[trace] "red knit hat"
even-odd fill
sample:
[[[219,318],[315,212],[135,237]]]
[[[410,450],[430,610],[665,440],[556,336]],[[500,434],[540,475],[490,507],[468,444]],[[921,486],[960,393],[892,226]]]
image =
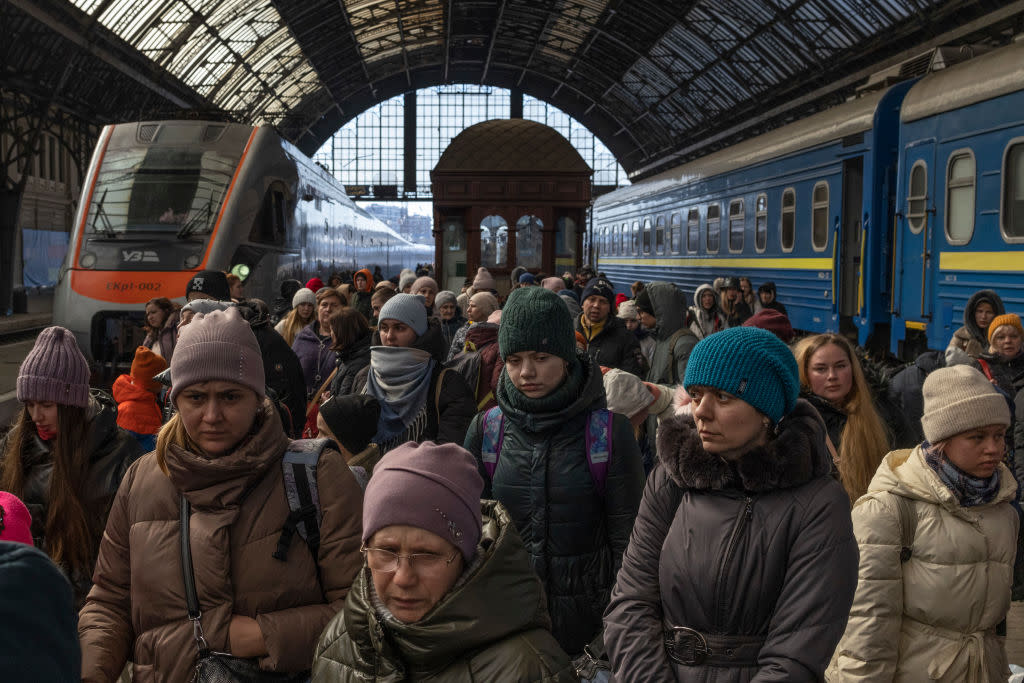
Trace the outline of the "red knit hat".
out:
[[[324,283],[321,279],[317,277],[313,277],[306,282],[305,287],[311,290],[315,293],[324,287]]]
[[[161,383],[153,381],[154,376],[167,368],[167,363],[165,359],[144,346],[138,346],[131,367],[130,374],[135,384],[151,391],[160,391]]]
[[[785,343],[791,342],[795,335],[793,328],[790,321],[786,315],[772,308],[764,308],[752,316],[743,323],[743,326],[760,328],[772,332],[781,340]]]
[[[34,546],[33,538],[31,532],[31,515],[23,502],[16,496],[8,492],[0,491],[0,540],[16,542]]]

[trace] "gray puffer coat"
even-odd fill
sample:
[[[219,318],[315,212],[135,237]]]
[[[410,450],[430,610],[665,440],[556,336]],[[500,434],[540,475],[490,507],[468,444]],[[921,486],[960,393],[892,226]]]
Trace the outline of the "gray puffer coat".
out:
[[[678,416],[662,423],[658,434],[660,463],[651,475],[605,618],[605,639],[616,680],[634,682],[698,681],[735,682],[760,681],[819,681],[845,628],[857,583],[858,552],[849,512],[849,501],[841,485],[831,477],[823,423],[812,407],[802,400],[782,422],[777,438],[730,463],[704,450],[691,416]],[[672,655],[665,639],[671,627],[686,627],[709,637],[713,657],[701,664],[690,664],[680,648]],[[677,638],[672,645],[686,646]]]
[[[666,282],[652,282],[645,288],[650,298],[657,324],[655,335],[656,344],[652,357],[647,380],[654,383],[671,385],[682,382],[690,353],[699,340],[686,325],[687,308],[684,293],[673,284]]]
[[[577,355],[585,370],[580,392],[568,405],[547,413],[524,413],[512,407],[498,394],[498,404],[505,416],[504,435],[493,481],[489,481],[481,458],[482,424],[480,414],[472,420],[464,445],[477,459],[486,483],[482,498],[499,500],[508,510],[524,542],[533,567],[543,582],[553,625],[552,631],[562,648],[571,655],[577,655],[601,631],[601,618],[635,519],[643,488],[644,474],[640,452],[627,417],[614,414],[612,448],[603,498],[597,491],[586,458],[585,432],[590,412],[606,405],[601,373],[588,357]]]

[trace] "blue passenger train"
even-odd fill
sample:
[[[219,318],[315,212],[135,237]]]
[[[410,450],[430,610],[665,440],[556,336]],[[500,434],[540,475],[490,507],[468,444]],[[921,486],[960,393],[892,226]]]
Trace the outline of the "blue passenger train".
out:
[[[746,275],[755,283],[774,281],[795,327],[807,331],[856,332],[860,344],[886,346],[896,354],[911,355],[924,347],[943,348],[962,321],[964,306],[971,292],[988,286],[1000,292],[1009,311],[1024,312],[1024,42],[995,50],[949,68],[877,91],[600,197],[594,207],[591,240],[599,268],[622,290],[633,280],[668,279],[689,292],[719,276]]]

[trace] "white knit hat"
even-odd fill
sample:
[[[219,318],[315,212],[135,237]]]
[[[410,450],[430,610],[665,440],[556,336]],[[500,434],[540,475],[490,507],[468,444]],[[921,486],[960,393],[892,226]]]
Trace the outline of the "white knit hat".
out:
[[[923,386],[924,412],[921,419],[921,425],[926,439],[933,444],[969,430],[990,425],[1010,425],[1010,412],[1006,398],[994,387],[980,371],[968,365],[957,365],[952,367],[938,369],[929,374]]]
[[[611,369],[603,375],[603,382],[607,399],[607,406],[610,411],[623,414],[630,418],[650,406],[656,399],[647,386],[640,378],[630,373],[617,369]]]

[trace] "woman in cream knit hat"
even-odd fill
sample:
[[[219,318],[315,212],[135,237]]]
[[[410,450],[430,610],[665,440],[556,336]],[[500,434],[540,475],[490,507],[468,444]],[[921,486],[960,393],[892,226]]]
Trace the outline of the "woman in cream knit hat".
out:
[[[1009,610],[1019,522],[1012,504],[1018,485],[1003,461],[1005,432],[1011,420],[1007,401],[977,369],[963,365],[935,370],[923,383],[924,411],[921,422],[926,440],[912,450],[893,451],[884,458],[865,495],[857,501],[851,513],[860,550],[859,583],[846,631],[825,678],[832,683],[855,681],[871,682],[932,680],[966,682],[1007,680],[1009,673],[1002,625]]]

